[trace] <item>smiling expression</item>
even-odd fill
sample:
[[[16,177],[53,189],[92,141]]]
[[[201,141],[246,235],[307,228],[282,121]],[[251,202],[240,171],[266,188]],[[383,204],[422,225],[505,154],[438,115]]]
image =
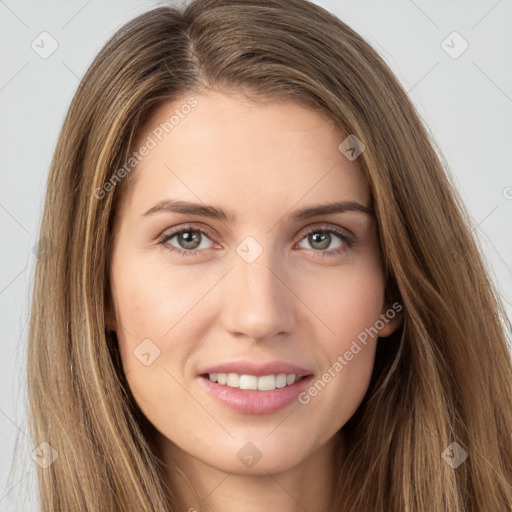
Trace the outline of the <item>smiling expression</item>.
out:
[[[373,368],[377,338],[373,339],[306,405],[296,398],[344,353],[363,330],[374,325],[387,308],[375,219],[371,211],[369,189],[357,161],[348,160],[337,147],[347,136],[321,113],[293,101],[253,103],[240,96],[209,92],[195,95],[198,104],[147,153],[134,170],[115,219],[110,276],[115,312],[110,318],[110,327],[117,332],[123,367],[131,390],[142,412],[158,430],[169,453],[189,456],[225,471],[279,471],[295,466],[322,448],[353,415],[367,391]],[[137,138],[140,144],[185,101],[187,97],[159,107]],[[240,448],[255,445],[262,457],[252,470],[241,464]],[[391,320],[379,334],[387,337],[397,325]],[[250,389],[235,389],[237,374],[239,384]]]

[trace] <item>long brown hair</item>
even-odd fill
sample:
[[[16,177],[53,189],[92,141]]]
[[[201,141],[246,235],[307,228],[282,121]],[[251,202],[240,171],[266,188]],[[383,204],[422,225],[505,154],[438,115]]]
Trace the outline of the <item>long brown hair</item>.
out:
[[[160,7],[139,16],[121,28],[100,51],[80,83],[64,123],[51,165],[40,235],[54,247],[51,256],[37,261],[29,337],[28,371],[32,437],[35,445],[46,441],[59,455],[47,469],[38,469],[39,489],[43,511],[176,510],[181,506],[176,490],[165,481],[161,461],[154,447],[151,428],[134,403],[121,368],[115,336],[106,327],[106,312],[111,304],[108,273],[113,215],[128,179],[122,179],[99,199],[97,193],[129,159],[131,147],[144,121],[160,104],[207,90],[248,90],[252,96],[299,101],[328,114],[343,130],[364,142],[365,150],[357,160],[369,181],[387,280],[387,294],[403,303],[404,324],[395,336],[379,344],[372,381],[362,404],[344,428],[347,440],[347,456],[339,463],[337,511],[461,512],[509,511],[512,506],[512,366],[505,333],[511,328],[471,234],[469,216],[449,181],[447,165],[402,87],[383,60],[357,33],[329,12],[305,0],[197,0],[181,8]],[[468,456],[456,469],[448,460],[455,448]]]

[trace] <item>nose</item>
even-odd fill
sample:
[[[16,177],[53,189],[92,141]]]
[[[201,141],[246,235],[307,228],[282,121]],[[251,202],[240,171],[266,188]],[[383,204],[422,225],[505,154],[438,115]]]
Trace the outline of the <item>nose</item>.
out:
[[[222,293],[223,306],[221,315],[221,319],[226,330],[235,336],[248,338],[254,341],[269,339],[279,334],[283,335],[291,331],[294,321],[294,298],[291,285],[278,255],[273,254],[270,250],[264,250],[252,263],[235,253],[233,261],[233,267],[224,283]]]

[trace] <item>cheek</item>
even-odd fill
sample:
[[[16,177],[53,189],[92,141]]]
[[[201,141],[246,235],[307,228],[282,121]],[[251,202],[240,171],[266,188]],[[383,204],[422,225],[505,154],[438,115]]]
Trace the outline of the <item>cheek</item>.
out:
[[[320,320],[315,343],[317,351],[322,354],[323,368],[303,397],[301,403],[315,411],[330,411],[322,419],[341,425],[348,421],[360,404],[368,388],[373,370],[377,338],[378,338],[376,325],[381,315],[384,302],[384,279],[378,263],[372,260],[366,265],[339,268],[337,272],[324,277],[317,275],[316,286],[313,290],[304,288],[302,292],[305,302],[317,313]],[[318,335],[321,330],[324,334]]]
[[[179,383],[183,381],[182,371],[186,363],[188,353],[193,350],[192,336],[176,335],[177,331],[184,334],[183,330],[191,326],[186,322],[190,319],[186,314],[186,301],[180,293],[167,293],[169,282],[150,273],[133,272],[117,273],[119,285],[116,290],[115,300],[118,313],[118,324],[117,335],[123,368],[130,390],[142,412],[157,429],[172,422],[176,429],[186,431],[191,428],[190,419],[192,412],[188,410],[190,406],[190,398]],[[181,410],[184,414],[176,414]]]
[[[118,317],[117,335],[123,368],[130,388],[138,404],[151,421],[166,402],[171,409],[176,404],[186,404],[191,401],[179,384],[183,382],[188,360],[202,338],[202,332],[206,327],[204,309],[206,301],[200,301],[215,281],[215,275],[210,279],[191,279],[185,268],[168,268],[160,262],[125,257],[118,260],[112,270],[112,289]],[[174,400],[169,403],[170,395]]]
[[[191,279],[184,266],[169,267],[162,263],[162,256],[156,251],[148,257],[124,257],[119,259],[117,266],[113,268],[112,277],[112,288],[122,334],[126,335],[131,341],[140,343],[141,339],[147,337],[163,342],[171,336],[173,331],[180,328],[182,319],[188,316],[192,305],[196,304],[207,291],[211,285],[207,279]]]
[[[324,325],[325,334],[322,338],[328,340],[328,346],[340,350],[346,345],[347,341],[354,339],[367,328],[373,326],[382,312],[384,301],[384,279],[378,263],[372,260],[365,264],[358,264],[341,266],[334,271],[324,272],[317,272],[312,280],[304,281],[297,289],[297,294],[316,316],[318,320],[315,324]]]

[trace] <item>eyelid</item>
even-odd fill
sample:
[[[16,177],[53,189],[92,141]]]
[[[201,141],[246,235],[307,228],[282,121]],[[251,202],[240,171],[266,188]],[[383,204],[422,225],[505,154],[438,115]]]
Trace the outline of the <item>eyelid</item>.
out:
[[[193,223],[186,224],[171,228],[163,231],[157,238],[160,240],[167,238],[167,239],[175,235],[188,230],[191,231],[195,231],[204,232],[209,238],[217,236],[212,229],[202,224],[197,225]]]
[[[306,236],[313,232],[320,231],[327,231],[332,232],[342,239],[343,242],[350,247],[355,243],[355,235],[349,230],[337,225],[324,222],[316,222],[300,229],[294,237],[301,236],[294,244],[300,243]],[[213,243],[217,243],[212,238],[216,236],[211,228],[203,224],[188,223],[187,224],[175,227],[163,232],[158,238],[159,243],[165,244],[176,235],[188,231],[197,231],[206,235]],[[187,250],[172,246],[171,251],[186,253],[191,255],[209,249],[191,249]],[[313,252],[321,254],[324,253],[336,254],[337,250],[327,250],[323,251],[319,250]]]
[[[302,235],[302,237],[312,232],[325,230],[328,231],[332,231],[336,232],[353,240],[355,239],[355,235],[351,231],[346,228],[333,224],[325,222],[317,222],[300,229],[298,233]]]

